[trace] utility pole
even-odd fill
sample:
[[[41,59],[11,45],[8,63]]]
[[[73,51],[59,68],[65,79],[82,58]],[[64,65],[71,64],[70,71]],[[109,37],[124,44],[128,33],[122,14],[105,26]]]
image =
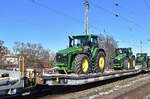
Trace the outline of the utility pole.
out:
[[[143,50],[143,43],[146,42],[150,42],[150,39],[146,40],[141,40],[140,43],[140,51],[142,54]]]
[[[85,7],[85,20],[84,23],[85,21],[84,25],[85,33],[87,35],[89,32],[89,24],[88,19],[89,7],[89,2],[86,0],[85,1],[84,5]]]

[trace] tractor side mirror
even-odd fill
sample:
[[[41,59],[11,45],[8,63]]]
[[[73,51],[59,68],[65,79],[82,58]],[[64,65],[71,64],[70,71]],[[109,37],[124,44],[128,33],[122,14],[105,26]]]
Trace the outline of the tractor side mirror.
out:
[[[72,46],[71,42],[72,44],[72,38],[73,37],[69,36],[69,47],[73,47]]]
[[[72,38],[73,37],[69,36],[69,40],[72,40]]]

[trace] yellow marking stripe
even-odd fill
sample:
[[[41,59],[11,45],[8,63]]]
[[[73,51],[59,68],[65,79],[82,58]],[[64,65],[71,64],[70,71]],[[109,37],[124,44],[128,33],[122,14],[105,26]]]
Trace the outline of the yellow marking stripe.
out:
[[[9,80],[9,77],[3,77],[5,78],[0,78],[0,80]]]
[[[82,48],[78,49],[68,52],[70,53],[71,52],[78,51],[82,51]]]

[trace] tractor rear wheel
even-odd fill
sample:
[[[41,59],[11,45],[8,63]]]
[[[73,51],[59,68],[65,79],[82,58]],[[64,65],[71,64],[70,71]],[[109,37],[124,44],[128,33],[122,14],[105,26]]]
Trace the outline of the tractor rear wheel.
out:
[[[89,60],[88,56],[83,54],[79,54],[81,55],[77,55],[74,60],[74,64],[73,71],[77,74],[88,74],[90,69]]]
[[[132,60],[131,62],[132,66],[132,69],[135,69],[136,62],[134,61],[136,60]]]
[[[94,69],[96,73],[101,72],[103,73],[105,68],[105,56],[104,52],[98,52],[95,58],[95,62]]]
[[[143,62],[143,66],[141,67],[146,68],[147,68],[147,62]]]
[[[135,60],[135,56],[133,55],[131,59],[131,63],[132,69],[135,69],[136,61]]]

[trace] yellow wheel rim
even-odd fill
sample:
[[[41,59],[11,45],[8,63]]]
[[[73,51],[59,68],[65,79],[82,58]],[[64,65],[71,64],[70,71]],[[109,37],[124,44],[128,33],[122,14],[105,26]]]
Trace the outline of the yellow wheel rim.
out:
[[[100,69],[104,69],[105,64],[105,60],[104,57],[100,57],[99,60],[99,65]]]
[[[89,64],[87,59],[83,59],[82,62],[82,70],[83,72],[87,72],[88,70]]]
[[[135,61],[133,61],[133,67],[135,67]]]
[[[4,78],[0,78],[0,81],[5,80],[9,80],[11,78],[7,77],[2,77]]]
[[[128,70],[130,67],[130,62],[128,62]]]

